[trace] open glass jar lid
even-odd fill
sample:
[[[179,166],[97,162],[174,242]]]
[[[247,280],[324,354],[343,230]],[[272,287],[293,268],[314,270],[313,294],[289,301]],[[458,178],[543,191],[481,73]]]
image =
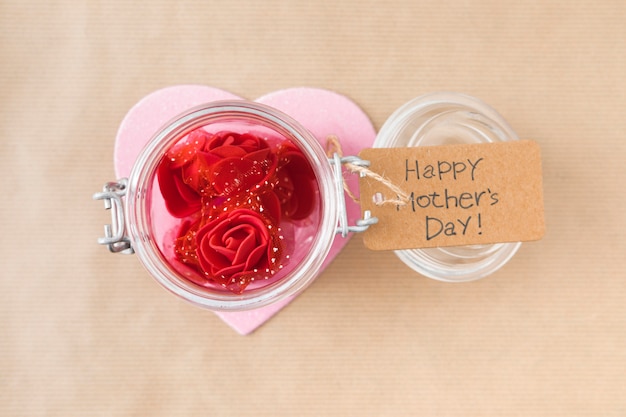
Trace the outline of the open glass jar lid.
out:
[[[517,135],[504,119],[492,108],[477,98],[457,93],[440,92],[421,96],[407,103],[392,114],[381,128],[374,143],[374,147],[409,147],[500,142],[518,140]],[[404,250],[395,251],[398,257],[406,264],[418,273],[441,281],[454,282],[470,281],[484,277],[494,272],[504,265],[516,252],[522,243],[501,243],[495,244]]]

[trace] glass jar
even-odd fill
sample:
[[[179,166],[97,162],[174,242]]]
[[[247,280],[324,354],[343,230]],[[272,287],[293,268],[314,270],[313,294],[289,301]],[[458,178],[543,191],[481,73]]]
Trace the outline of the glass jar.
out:
[[[408,147],[499,142],[517,140],[517,135],[502,117],[492,108],[476,98],[457,93],[439,92],[421,96],[407,103],[392,114],[383,125],[376,138],[374,147]],[[484,245],[433,248],[395,251],[396,255],[406,264],[418,273],[437,280],[449,282],[459,282],[475,280],[491,274],[507,263],[520,247],[521,242]]]
[[[104,192],[96,195],[95,199],[102,199],[117,211],[113,216],[113,223],[100,243],[108,244],[112,251],[134,251],[149,273],[167,290],[198,306],[217,311],[240,311],[258,308],[299,293],[314,279],[328,253],[335,236],[340,209],[337,196],[333,170],[323,149],[315,137],[297,122],[282,112],[262,104],[238,100],[213,102],[191,109],[170,122],[153,137],[139,155],[127,180],[106,186]],[[170,149],[199,127],[213,135],[217,132],[231,132],[237,134],[252,134],[278,142],[287,141],[296,146],[306,158],[315,176],[315,206],[311,215],[290,228],[290,243],[285,243],[289,261],[272,275],[251,283],[239,294],[214,286],[201,286],[188,279],[191,272],[176,262],[172,242],[176,237],[172,231],[177,220],[166,210],[163,197],[159,191],[157,168]]]

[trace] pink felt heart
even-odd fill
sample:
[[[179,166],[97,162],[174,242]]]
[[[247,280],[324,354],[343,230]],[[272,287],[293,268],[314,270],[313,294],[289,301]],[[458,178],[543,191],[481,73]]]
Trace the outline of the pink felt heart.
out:
[[[339,138],[345,155],[357,155],[361,149],[372,146],[376,133],[367,115],[353,102],[347,98],[331,91],[309,88],[292,88],[271,93],[254,101],[271,106],[291,116],[311,132],[325,148],[327,135],[335,135]],[[241,98],[228,92],[211,87],[194,85],[183,85],[170,87],[154,92],[145,97],[128,112],[118,131],[115,145],[114,158],[115,171],[118,178],[128,177],[137,158],[143,148],[160,128],[181,113],[197,105],[219,100],[236,100]],[[217,312],[219,316],[234,329],[241,334],[248,334],[266,321],[291,301],[293,297],[259,309],[241,312]],[[348,238],[337,236],[319,274],[335,258],[347,242]],[[360,216],[360,206],[346,197],[349,224],[353,224]],[[346,178],[349,186],[354,191],[358,190],[357,176],[351,175]]]

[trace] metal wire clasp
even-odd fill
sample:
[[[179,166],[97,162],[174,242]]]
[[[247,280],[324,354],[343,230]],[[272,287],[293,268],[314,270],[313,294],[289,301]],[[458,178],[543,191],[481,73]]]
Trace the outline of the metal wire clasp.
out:
[[[346,201],[344,191],[344,182],[342,168],[342,164],[349,164],[366,167],[370,166],[370,162],[362,159],[356,156],[351,156],[341,157],[338,153],[334,153],[331,159],[329,157],[329,162],[333,168],[337,200],[339,205],[339,218],[336,233],[345,238],[349,232],[362,232],[368,229],[370,225],[376,224],[379,218],[372,217],[370,210],[365,210],[363,218],[356,221],[356,225],[349,226],[348,223]]]
[[[110,251],[114,253],[132,254],[134,251],[131,245],[130,240],[124,233],[125,231],[124,208],[122,198],[125,196],[128,182],[126,177],[115,182],[109,182],[105,184],[102,191],[93,195],[93,200],[103,200],[104,204],[106,210],[111,210],[112,223],[104,225],[104,232],[105,236],[98,238],[97,242],[102,245],[107,245]]]

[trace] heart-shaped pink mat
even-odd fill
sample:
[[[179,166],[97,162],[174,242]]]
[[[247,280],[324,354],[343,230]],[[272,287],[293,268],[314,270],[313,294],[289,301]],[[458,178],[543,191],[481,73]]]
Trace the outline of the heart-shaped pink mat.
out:
[[[291,116],[311,132],[324,147],[328,135],[335,135],[339,138],[345,155],[357,155],[361,149],[372,146],[376,133],[368,117],[356,104],[346,97],[330,91],[310,88],[292,88],[271,93],[260,98],[255,101],[275,108]],[[178,115],[197,105],[220,100],[242,100],[242,98],[228,92],[211,87],[194,85],[171,86],[152,93],[141,100],[126,115],[118,131],[114,153],[115,172],[118,178],[128,177],[137,158],[143,148],[164,125]],[[248,334],[257,328],[290,302],[292,297],[262,308],[241,312],[216,312],[222,319],[240,334]],[[319,273],[338,255],[349,239],[337,236]],[[360,206],[346,197],[349,224],[354,224],[360,217]],[[358,182],[355,175],[348,175],[346,179],[351,190],[358,194]]]

